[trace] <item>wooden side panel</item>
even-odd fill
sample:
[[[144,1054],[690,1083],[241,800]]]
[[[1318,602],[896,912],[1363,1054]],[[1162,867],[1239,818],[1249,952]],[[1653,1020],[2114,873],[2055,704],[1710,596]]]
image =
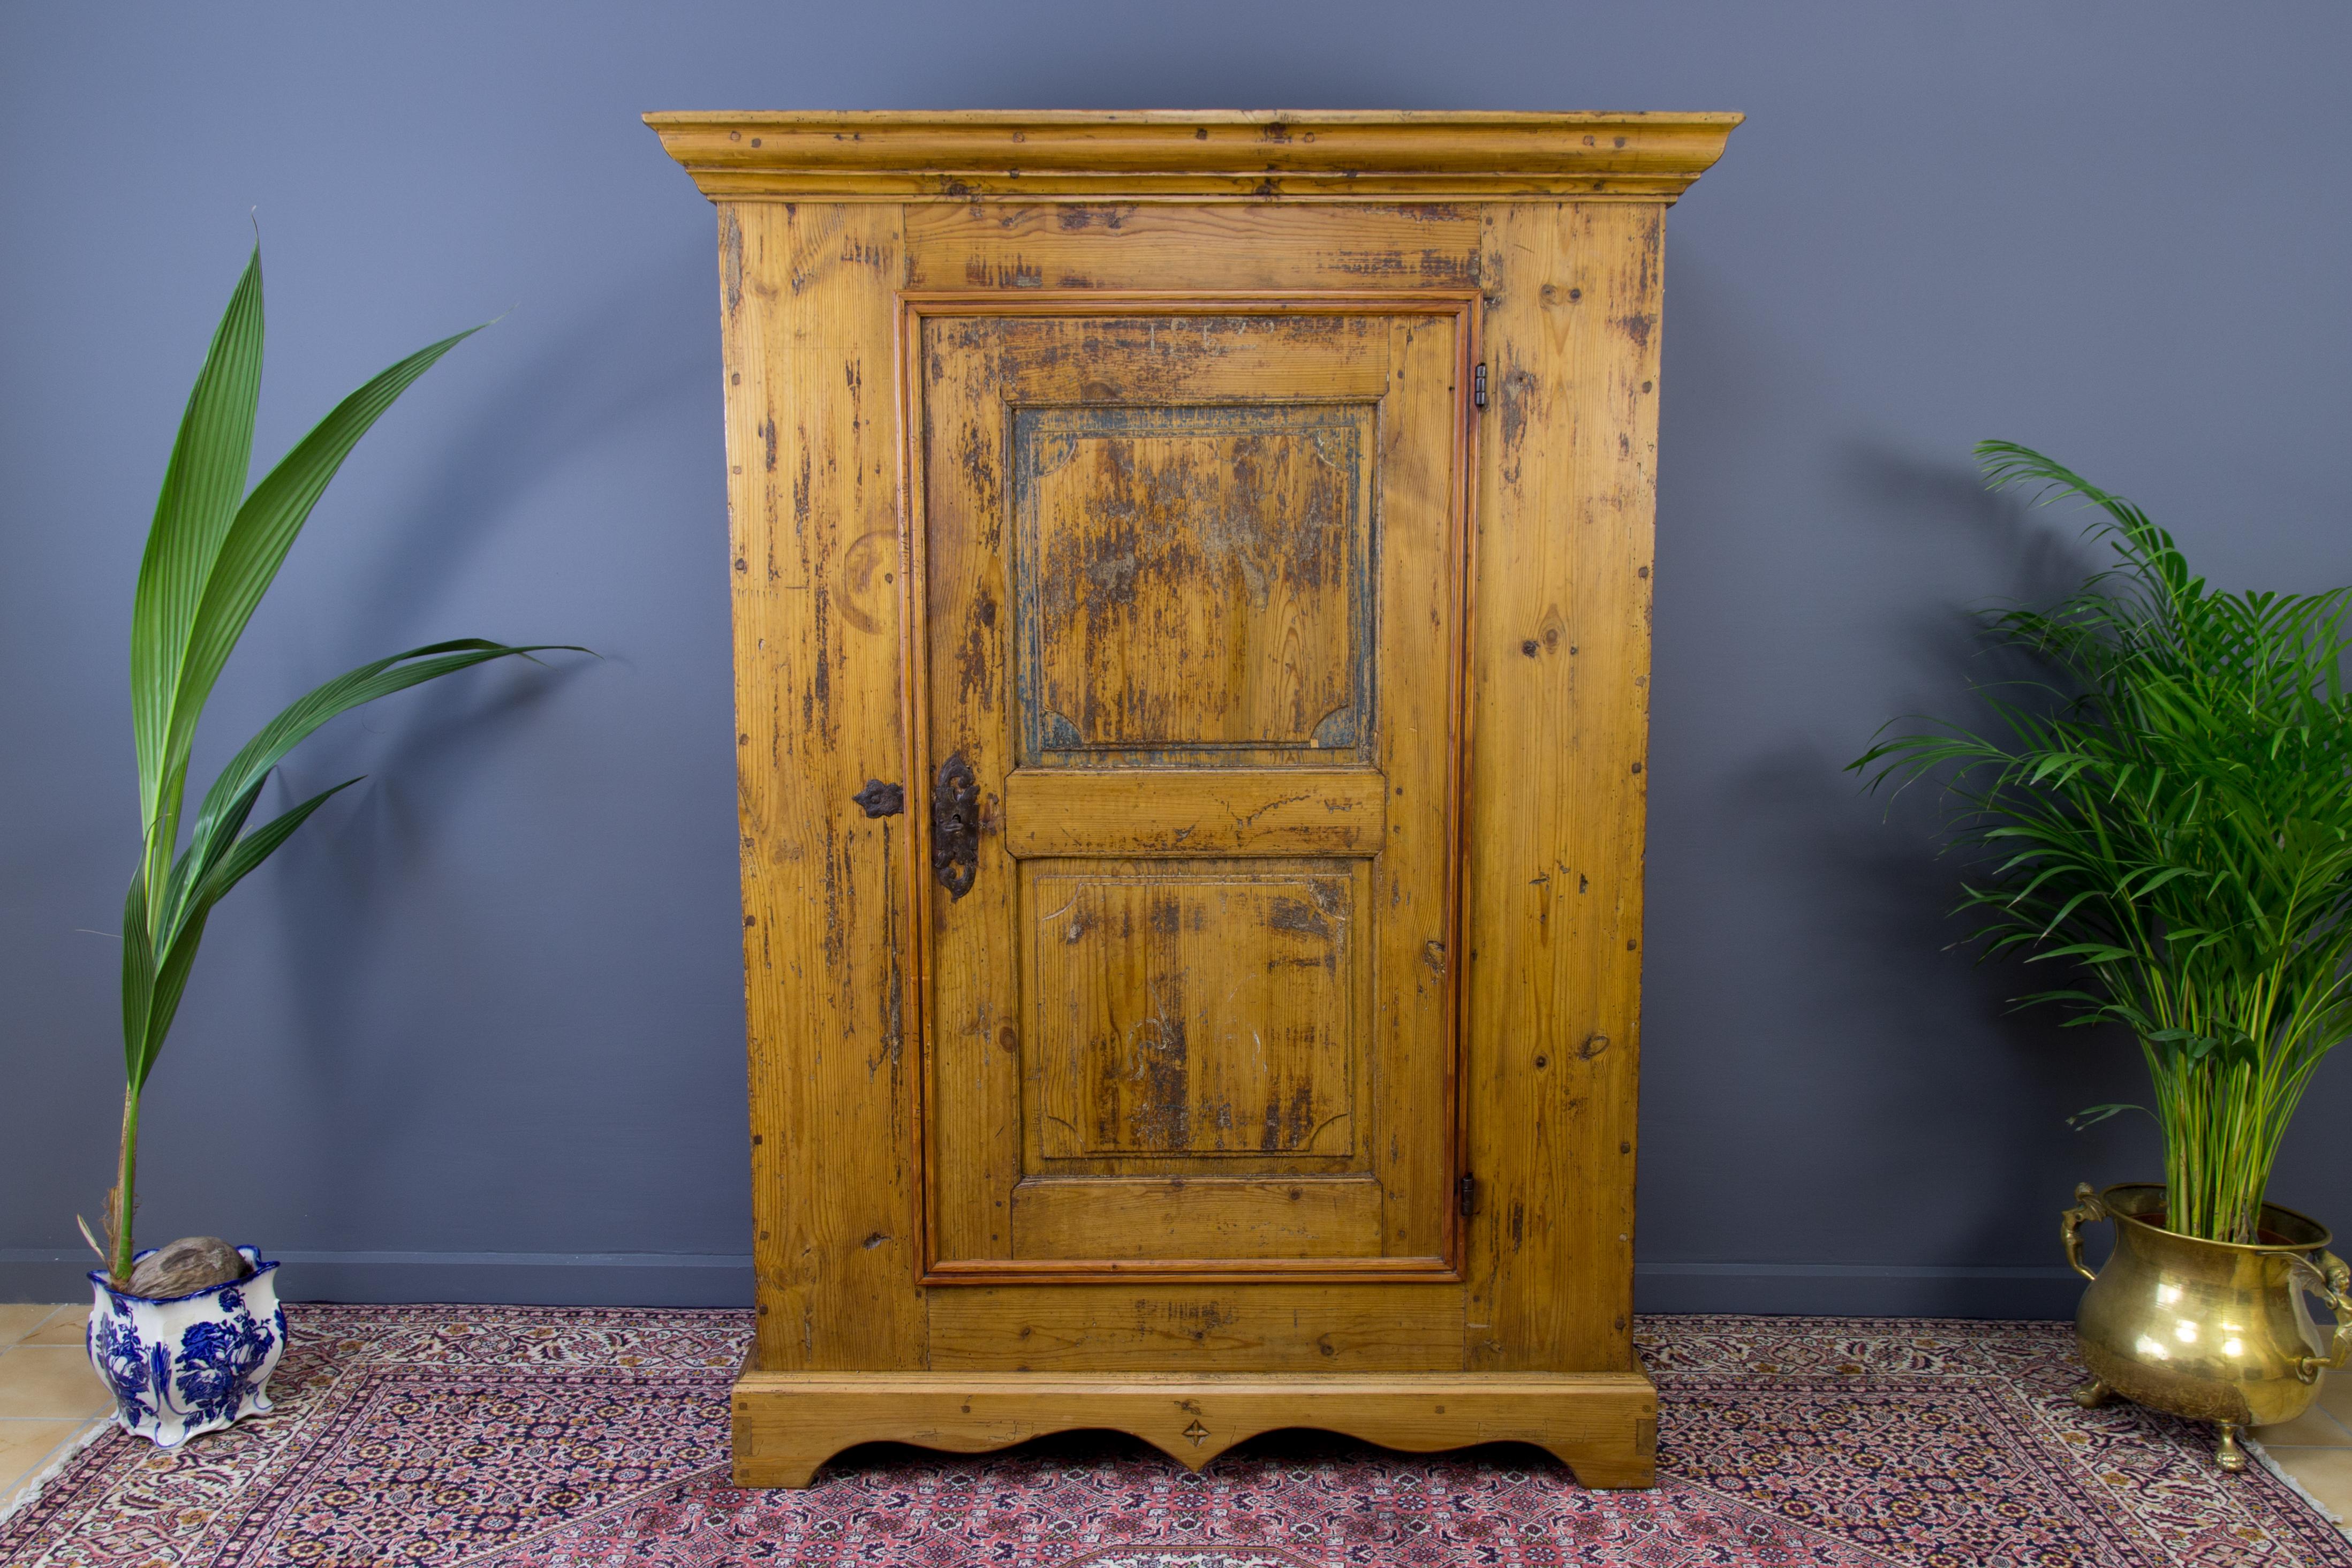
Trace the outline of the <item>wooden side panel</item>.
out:
[[[919,205],[908,214],[908,286],[920,290],[980,287],[1254,289],[1475,287],[1481,244],[1476,207],[1443,205],[1340,208],[971,204]]]
[[[1472,1169],[1480,1178],[1471,1234],[1469,1346],[1473,1369],[1629,1370],[1645,753],[1663,206],[1530,204],[1489,208],[1485,255],[1491,405],[1484,432],[1474,664],[1475,738],[1467,895]]]
[[[750,204],[719,209],[753,1181],[759,1324],[751,1364],[764,1370],[911,1368],[925,1364],[925,1304],[912,1280],[911,1132],[907,1116],[911,1023],[903,1014],[905,819],[866,820],[850,799],[867,777],[896,778],[902,754],[892,341],[900,242],[897,207]]]
[[[1002,1286],[933,1290],[931,1364],[938,1369],[1028,1371],[1351,1372],[1459,1370],[1463,1364],[1463,1290],[1459,1285],[1371,1283],[1215,1285],[1138,1283]]]
[[[1262,1259],[1373,1257],[1380,1253],[1381,1193],[1370,1176],[1276,1179],[1174,1177],[1162,1180],[1031,1177],[1017,1185],[1013,1195],[1014,1256],[1023,1259]]]

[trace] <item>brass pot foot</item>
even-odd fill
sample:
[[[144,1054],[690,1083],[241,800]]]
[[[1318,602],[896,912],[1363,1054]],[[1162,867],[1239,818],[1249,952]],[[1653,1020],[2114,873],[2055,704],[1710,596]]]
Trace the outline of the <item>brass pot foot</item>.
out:
[[[2215,1460],[2220,1469],[2233,1475],[2248,1469],[2249,1459],[2239,1440],[2242,1428],[2238,1423],[2225,1421],[2217,1423],[2220,1434],[2215,1452]]]
[[[2076,1404],[2084,1408],[2094,1408],[2105,1405],[2116,1397],[2116,1391],[2101,1379],[2095,1376],[2072,1389],[2072,1396]]]

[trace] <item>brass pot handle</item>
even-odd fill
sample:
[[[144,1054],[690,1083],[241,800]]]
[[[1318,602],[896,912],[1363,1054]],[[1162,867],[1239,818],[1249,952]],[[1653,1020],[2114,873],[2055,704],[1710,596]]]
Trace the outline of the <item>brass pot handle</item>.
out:
[[[2309,1356],[2299,1358],[2297,1375],[2305,1383],[2315,1380],[2321,1370],[2341,1368],[2352,1362],[2352,1267],[2332,1252],[2321,1250],[2316,1264],[2299,1255],[2290,1258],[2290,1270],[2298,1285],[2325,1300],[2336,1319],[2331,1354],[2326,1357]],[[2310,1275],[2308,1283],[2301,1277]]]
[[[2097,1273],[2084,1265],[2082,1257],[2082,1240],[2078,1230],[2082,1225],[2109,1218],[2107,1212],[2088,1183],[2080,1183],[2075,1190],[2076,1205],[2061,1215],[2062,1238],[2068,1263],[2086,1281],[2095,1281]]]

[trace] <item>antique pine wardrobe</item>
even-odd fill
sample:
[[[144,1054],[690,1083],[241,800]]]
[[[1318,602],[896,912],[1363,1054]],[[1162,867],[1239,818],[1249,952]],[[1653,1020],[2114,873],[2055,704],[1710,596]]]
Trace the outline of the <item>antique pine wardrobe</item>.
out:
[[[1646,708],[1663,227],[1665,207],[1718,156],[1737,115],[1172,113],[656,114],[649,122],[719,209],[758,1302],[757,1342],[734,1392],[735,1472],[743,1484],[800,1486],[833,1453],[873,1438],[974,1451],[1068,1427],[1124,1429],[1195,1467],[1257,1431],[1323,1427],[1408,1450],[1516,1438],[1549,1448],[1592,1487],[1651,1483],[1656,1404],[1630,1345]]]

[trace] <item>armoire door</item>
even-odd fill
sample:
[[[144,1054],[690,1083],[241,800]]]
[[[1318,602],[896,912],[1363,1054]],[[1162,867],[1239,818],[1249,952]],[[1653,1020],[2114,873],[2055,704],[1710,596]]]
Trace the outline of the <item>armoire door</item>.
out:
[[[907,435],[909,806],[929,838],[914,864],[924,1060],[918,1078],[923,1276],[931,1283],[1071,1281],[1128,1276],[1458,1279],[1461,1160],[1456,944],[1466,454],[1475,299],[1465,294],[1062,295],[905,296],[899,349]]]

